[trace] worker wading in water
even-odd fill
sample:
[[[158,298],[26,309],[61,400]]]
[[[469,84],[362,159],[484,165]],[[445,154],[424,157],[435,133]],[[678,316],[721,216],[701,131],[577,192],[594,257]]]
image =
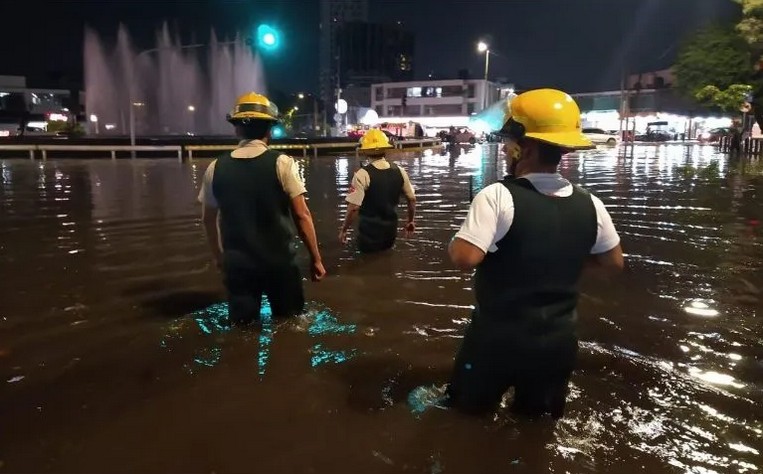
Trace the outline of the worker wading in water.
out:
[[[377,252],[392,248],[396,239],[398,224],[397,208],[401,195],[405,196],[407,203],[407,221],[404,228],[407,237],[411,236],[415,229],[414,217],[416,200],[414,190],[404,169],[387,161],[385,157],[387,151],[393,148],[385,134],[377,129],[370,129],[360,140],[359,153],[368,157],[372,161],[354,174],[349,192],[346,198],[347,204],[347,213],[339,233],[339,240],[343,243],[347,243],[347,233],[359,213],[359,218],[357,244],[359,251],[366,253]]]
[[[475,309],[458,353],[448,389],[449,403],[456,408],[473,413],[486,413],[495,409],[508,389],[514,387],[513,412],[532,417],[548,414],[555,418],[563,416],[569,381],[574,368],[578,349],[576,330],[576,308],[579,295],[578,284],[585,267],[606,275],[622,270],[623,262],[620,239],[601,200],[559,175],[557,168],[563,156],[571,151],[592,148],[592,143],[582,134],[579,107],[570,96],[558,90],[540,89],[524,93],[511,100],[505,123],[499,134],[503,139],[510,172],[509,177],[482,190],[474,199],[464,222],[449,246],[450,258],[460,269],[476,271],[474,278]]]
[[[237,149],[219,157],[208,166],[198,198],[203,205],[202,219],[210,247],[217,265],[222,271],[228,295],[230,320],[237,324],[246,324],[259,319],[263,293],[268,297],[274,317],[285,317],[302,313],[304,305],[302,277],[296,262],[295,226],[310,255],[312,279],[316,281],[321,280],[325,275],[312,218],[305,199],[306,188],[300,178],[295,161],[290,157],[268,148],[271,130],[278,120],[278,108],[263,95],[252,92],[241,96],[228,118],[241,142]]]

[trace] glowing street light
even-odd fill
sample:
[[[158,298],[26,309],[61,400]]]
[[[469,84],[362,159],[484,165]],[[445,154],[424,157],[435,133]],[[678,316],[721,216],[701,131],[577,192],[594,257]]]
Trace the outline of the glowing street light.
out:
[[[296,105],[294,108],[294,111],[298,111],[299,109],[298,105],[297,107]]]
[[[190,112],[194,112],[195,110],[195,106],[191,105],[190,104],[187,108],[188,111]]]
[[[98,135],[99,135],[99,129],[98,118],[96,114],[90,114],[89,118],[91,123],[93,123],[95,128],[95,134]]]
[[[304,99],[305,96],[304,93],[299,93],[298,95],[298,99]]]
[[[487,107],[487,90],[488,86],[487,82],[488,80],[489,60],[490,52],[489,45],[483,41],[479,41],[477,45],[477,50],[481,53],[485,53],[485,65],[484,80],[485,82],[483,92],[483,109]]]

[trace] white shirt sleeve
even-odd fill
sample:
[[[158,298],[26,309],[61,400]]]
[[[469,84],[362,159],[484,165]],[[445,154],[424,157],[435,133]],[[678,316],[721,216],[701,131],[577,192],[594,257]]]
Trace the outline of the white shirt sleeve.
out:
[[[345,200],[349,203],[357,206],[361,206],[364,200],[365,192],[368,188],[370,184],[370,177],[367,171],[361,168],[353,176],[349,190]]]
[[[610,215],[603,203],[599,198],[591,194],[591,197],[595,207],[597,216],[597,238],[591,250],[591,254],[599,254],[607,252],[613,249],[620,243],[620,238],[615,228]]]
[[[296,162],[291,156],[281,154],[277,159],[276,168],[278,179],[284,191],[289,197],[291,199],[306,193],[307,191],[303,182],[299,174],[299,168]]]
[[[205,172],[203,178],[202,183],[198,197],[198,201],[205,206],[217,208],[218,204],[213,193],[213,181],[215,165],[217,160],[215,160],[210,163]]]
[[[502,183],[496,183],[485,188],[477,194],[472,203],[465,220],[455,237],[466,241],[474,245],[484,252],[495,252],[497,248],[496,243],[502,239],[509,232],[514,216],[514,208],[513,199],[509,190]]]

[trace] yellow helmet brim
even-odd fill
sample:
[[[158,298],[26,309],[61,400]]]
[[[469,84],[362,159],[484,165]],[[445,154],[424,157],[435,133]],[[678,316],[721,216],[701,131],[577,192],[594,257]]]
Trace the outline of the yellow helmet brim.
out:
[[[358,148],[358,153],[365,154],[370,154],[375,153],[382,152],[393,149],[395,147],[391,145],[388,146],[380,147],[367,148],[363,148],[362,146]]]
[[[574,150],[580,150],[591,149],[595,147],[592,141],[580,132],[558,132],[556,133],[526,133],[525,137],[533,139],[550,144]]]
[[[259,119],[264,120],[277,121],[277,119],[268,114],[259,112],[246,111],[236,113],[230,116],[229,120],[234,121],[248,119]]]

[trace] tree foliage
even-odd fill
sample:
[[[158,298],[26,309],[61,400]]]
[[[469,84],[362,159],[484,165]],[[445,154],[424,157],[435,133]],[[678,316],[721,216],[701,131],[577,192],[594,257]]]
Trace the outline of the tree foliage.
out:
[[[738,84],[734,84],[723,90],[713,85],[706,86],[698,91],[695,95],[698,100],[710,103],[719,107],[725,111],[737,111],[748,100],[747,97],[751,94],[753,89],[751,85]]]
[[[675,67],[677,86],[680,91],[690,97],[696,97],[697,93],[708,85],[713,85],[719,89],[723,90],[735,84],[746,84],[750,82],[752,72],[752,61],[749,47],[739,33],[733,28],[716,26],[701,31],[693,36],[684,44]]]
[[[763,0],[736,0],[742,7],[743,18],[736,28],[741,36],[750,46],[757,55],[763,54]]]

